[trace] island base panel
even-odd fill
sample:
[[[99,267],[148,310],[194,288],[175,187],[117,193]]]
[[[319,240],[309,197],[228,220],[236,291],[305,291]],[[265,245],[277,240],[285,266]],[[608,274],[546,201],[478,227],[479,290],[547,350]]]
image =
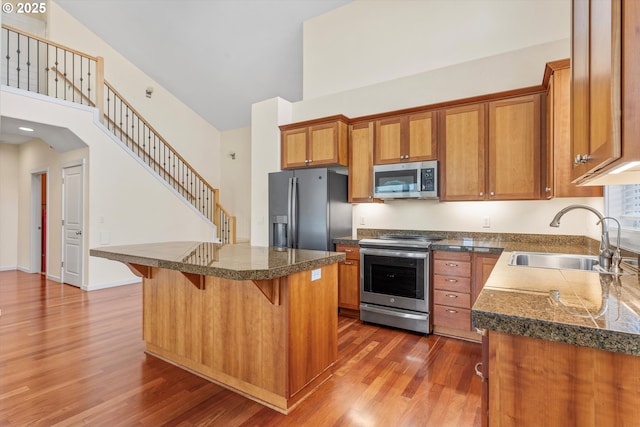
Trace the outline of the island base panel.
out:
[[[279,411],[286,413],[331,375],[337,356],[337,263],[316,269],[312,279],[312,271],[303,271],[273,280],[273,286],[278,288],[279,298],[271,301],[264,293],[264,282],[260,287],[250,280],[240,281],[204,276],[204,289],[198,289],[189,278],[174,270],[154,268],[150,277],[143,280],[143,330],[148,352]]]

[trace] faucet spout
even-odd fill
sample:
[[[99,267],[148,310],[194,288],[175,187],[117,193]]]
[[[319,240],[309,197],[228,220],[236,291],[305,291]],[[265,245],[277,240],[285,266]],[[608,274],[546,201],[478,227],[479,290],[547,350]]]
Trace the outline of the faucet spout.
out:
[[[587,205],[573,204],[575,205],[570,205],[560,210],[554,217],[549,225],[552,227],[559,227],[562,216],[568,212],[575,209],[582,209],[587,210],[595,214],[599,220],[596,224],[601,224],[601,240],[599,250],[599,258],[600,266],[606,270],[610,270],[613,253],[610,247],[609,234],[605,218],[598,210]]]

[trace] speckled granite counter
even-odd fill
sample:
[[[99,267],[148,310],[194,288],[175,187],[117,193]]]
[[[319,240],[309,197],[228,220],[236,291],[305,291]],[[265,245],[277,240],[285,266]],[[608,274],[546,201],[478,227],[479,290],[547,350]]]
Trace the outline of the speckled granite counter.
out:
[[[640,281],[637,275],[632,274],[619,276],[574,270],[563,270],[509,266],[508,262],[511,252],[504,251],[472,309],[473,325],[479,328],[616,352],[640,356]],[[550,252],[567,252],[565,247],[560,251],[555,250]],[[556,298],[551,291],[558,291]]]
[[[181,271],[187,273],[218,277],[234,280],[267,280],[288,275],[296,272],[308,270],[345,260],[345,253],[266,247],[257,247],[246,244],[224,245],[208,242],[164,242],[158,243],[95,248],[90,250],[90,255],[121,262]]]

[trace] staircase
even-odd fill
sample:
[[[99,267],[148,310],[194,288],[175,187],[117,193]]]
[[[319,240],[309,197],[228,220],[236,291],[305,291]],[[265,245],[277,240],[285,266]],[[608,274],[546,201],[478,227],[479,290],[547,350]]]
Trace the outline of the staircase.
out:
[[[104,60],[46,40],[2,24],[2,55],[6,60],[0,72],[2,84],[24,90],[97,108],[104,126],[166,182],[188,203],[195,208],[216,227],[218,239],[223,243],[236,243],[236,218],[228,213],[219,203],[219,190],[212,187],[124,98],[117,90],[104,79]]]

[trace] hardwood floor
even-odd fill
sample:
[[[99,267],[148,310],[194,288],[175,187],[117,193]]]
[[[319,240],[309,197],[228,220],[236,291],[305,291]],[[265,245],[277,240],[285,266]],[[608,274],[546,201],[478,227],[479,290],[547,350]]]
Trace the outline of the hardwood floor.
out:
[[[480,379],[474,375],[474,364],[481,359],[480,345],[438,336],[425,336],[362,323],[350,318],[339,317],[339,352],[334,376],[322,385],[288,416],[281,414],[144,353],[141,326],[141,284],[88,292],[47,280],[38,274],[7,271],[0,274],[0,426],[226,426],[480,426]]]

